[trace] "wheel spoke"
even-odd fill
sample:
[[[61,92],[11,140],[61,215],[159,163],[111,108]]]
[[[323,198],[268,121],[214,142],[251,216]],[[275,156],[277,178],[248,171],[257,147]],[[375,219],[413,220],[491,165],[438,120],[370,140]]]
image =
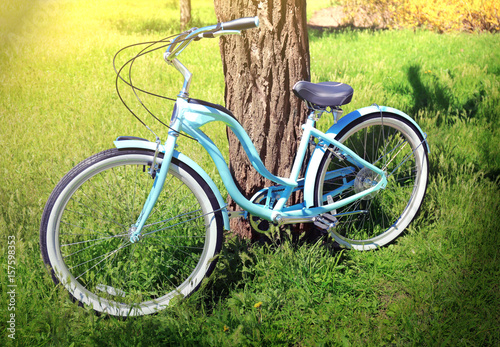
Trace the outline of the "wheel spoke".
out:
[[[376,248],[391,241],[401,233],[412,220],[421,203],[425,192],[427,177],[426,153],[420,136],[409,122],[401,117],[394,115],[373,114],[364,117],[364,119],[347,125],[338,133],[337,138],[359,156],[386,172],[387,182],[386,187],[350,203],[336,210],[337,215],[359,210],[367,211],[367,214],[353,214],[339,217],[337,225],[332,231],[336,240],[349,247],[362,250]],[[343,192],[333,197],[336,202],[368,189],[379,176],[367,168],[360,167],[349,179],[356,183],[348,190],[342,191],[343,181],[338,179],[315,184],[320,188],[316,194],[317,204],[326,204],[324,197],[336,189]],[[353,164],[338,159],[327,151],[317,178],[325,177],[323,172],[345,168]],[[357,162],[354,157],[351,162]]]
[[[151,313],[168,304],[170,298],[181,293],[188,295],[197,288],[204,276],[213,270],[215,263],[214,257],[222,242],[222,207],[218,206],[214,194],[203,179],[189,166],[174,157],[162,191],[138,241],[130,242],[130,233],[150,192],[153,180],[146,170],[151,164],[154,152],[142,150],[123,150],[113,149],[89,158],[67,174],[50,197],[42,219],[42,250],[47,249],[43,260],[54,269],[54,273],[75,298],[97,310],[120,316]]]

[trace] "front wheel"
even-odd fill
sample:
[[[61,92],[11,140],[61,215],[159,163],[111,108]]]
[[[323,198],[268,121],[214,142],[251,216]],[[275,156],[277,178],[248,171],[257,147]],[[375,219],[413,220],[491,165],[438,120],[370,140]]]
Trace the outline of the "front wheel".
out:
[[[411,122],[398,115],[385,113],[374,113],[358,118],[347,125],[336,135],[336,139],[348,147],[363,159],[386,172],[388,182],[386,188],[373,193],[331,212],[335,216],[328,216],[329,221],[333,221],[336,226],[329,230],[334,239],[344,247],[360,250],[374,249],[389,243],[402,233],[417,214],[424,198],[428,179],[428,159],[427,148],[421,134]],[[353,160],[334,155],[331,151],[326,151],[321,161],[315,183],[315,205],[321,206],[353,195],[371,187],[378,178],[374,171],[362,167]],[[331,173],[343,168],[349,174],[339,175]]]
[[[212,272],[216,263],[215,255],[221,250],[223,222],[221,207],[209,185],[190,167],[180,160],[173,158],[164,188],[143,230],[139,241],[131,243],[130,236],[154,181],[148,171],[153,162],[154,152],[146,150],[134,149],[125,150],[111,149],[92,156],[73,168],[58,184],[49,198],[43,214],[40,232],[41,249],[44,262],[50,267],[54,282],[63,284],[73,298],[97,311],[119,316],[151,314],[166,307],[174,296],[187,297],[200,286],[202,280]],[[162,157],[160,153],[157,163],[161,165]]]

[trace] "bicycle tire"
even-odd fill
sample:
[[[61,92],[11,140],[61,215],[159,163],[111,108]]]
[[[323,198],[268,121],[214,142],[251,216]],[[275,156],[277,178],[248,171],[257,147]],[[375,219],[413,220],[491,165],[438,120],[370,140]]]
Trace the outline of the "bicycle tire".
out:
[[[359,118],[346,125],[334,138],[347,146],[365,160],[384,170],[388,178],[387,187],[343,207],[331,212],[328,220],[334,222],[335,226],[330,229],[330,234],[341,246],[358,250],[367,250],[379,248],[392,242],[408,227],[418,213],[426,192],[428,177],[428,157],[427,148],[422,135],[410,121],[398,115],[390,113],[374,113]],[[348,160],[338,157],[331,151],[326,151],[320,163],[315,182],[315,205],[320,206],[333,201],[337,201],[369,188],[364,182],[376,181],[377,177],[373,171],[359,167]],[[327,172],[346,167],[354,168],[353,172],[343,177],[338,177],[325,181]],[[346,183],[351,185],[349,189],[332,193],[331,198],[326,196]],[[354,214],[338,216],[343,213],[354,213]]]
[[[50,269],[54,283],[62,283],[74,299],[91,307],[96,311],[116,316],[130,316],[151,314],[165,308],[173,298],[179,295],[186,297],[196,291],[205,277],[209,276],[214,269],[223,240],[223,224],[222,209],[209,185],[188,165],[176,158],[172,159],[167,179],[153,211],[148,219],[138,242],[130,243],[130,228],[137,220],[154,180],[148,172],[154,157],[154,151],[138,149],[110,149],[88,158],[72,169],[58,184],[49,198],[42,216],[40,232],[40,241],[43,260]],[[160,165],[163,157],[161,152],[156,160]]]

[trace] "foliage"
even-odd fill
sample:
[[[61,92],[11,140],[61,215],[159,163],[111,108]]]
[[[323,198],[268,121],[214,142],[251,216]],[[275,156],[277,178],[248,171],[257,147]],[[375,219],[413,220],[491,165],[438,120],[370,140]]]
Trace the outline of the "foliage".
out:
[[[41,260],[37,234],[43,208],[57,181],[74,165],[94,153],[112,147],[112,142],[118,135],[135,135],[155,140],[125,110],[116,96],[111,60],[115,52],[129,44],[156,39],[173,34],[178,24],[178,9],[172,9],[171,2],[155,0],[144,2],[108,0],[104,1],[58,1],[46,8],[41,1],[37,3],[44,16],[34,11],[8,23],[1,18],[0,65],[0,145],[2,152],[0,171],[0,344],[18,346],[61,345],[65,346],[196,345],[231,346],[246,345],[465,345],[496,346],[500,344],[500,220],[500,50],[500,35],[457,33],[441,35],[426,30],[310,32],[312,81],[338,80],[354,86],[354,100],[344,108],[346,113],[373,103],[393,106],[412,115],[428,135],[430,146],[430,178],[427,195],[420,216],[395,244],[375,252],[336,251],[327,238],[312,242],[276,232],[270,244],[254,244],[227,235],[216,271],[199,292],[157,315],[123,320],[96,314],[72,302],[66,292],[54,285]],[[223,74],[217,40],[200,40],[183,52],[182,61],[193,73],[191,96],[217,103],[223,103]],[[136,63],[137,84],[170,96],[177,94],[183,81],[162,60],[162,51]],[[16,340],[8,338],[5,322],[9,321],[7,275],[8,236],[16,236]],[[215,170],[205,152],[193,141],[180,140],[180,150],[202,165],[211,176]],[[208,25],[216,20],[211,2],[193,1],[193,14]],[[145,98],[154,113],[168,120],[173,104]],[[215,125],[206,130],[220,148],[227,148],[225,127]],[[153,30],[138,25],[158,17],[165,19]],[[140,114],[164,138],[166,130]],[[322,130],[331,125],[331,117],[324,116],[319,123]],[[115,25],[120,15],[124,26]],[[221,179],[215,181],[223,191]],[[133,95],[125,95],[133,103]]]
[[[439,32],[446,32],[455,30],[472,31],[483,31],[496,32],[500,31],[500,3],[496,0],[469,0],[465,1],[449,0],[440,1],[434,0],[360,0],[356,1],[343,1],[348,17],[352,20],[357,13],[362,13],[369,14],[378,13],[377,19],[383,23],[379,23],[391,28],[423,28],[435,30]]]

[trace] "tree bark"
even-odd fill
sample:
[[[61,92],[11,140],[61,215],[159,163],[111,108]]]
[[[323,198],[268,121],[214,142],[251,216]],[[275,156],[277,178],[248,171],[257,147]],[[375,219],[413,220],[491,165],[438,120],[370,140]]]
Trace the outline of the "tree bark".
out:
[[[187,26],[191,19],[191,0],[180,0],[180,26],[181,30],[185,30],[186,26]]]
[[[289,177],[301,133],[300,127],[307,115],[306,106],[292,93],[292,87],[298,80],[310,80],[310,63],[305,0],[272,0],[268,1],[242,0],[214,0],[216,14],[219,22],[224,22],[242,17],[259,16],[260,28],[243,31],[241,37],[234,35],[221,38],[220,47],[225,78],[225,97],[226,107],[231,110],[248,133],[268,170],[279,177]],[[247,158],[244,150],[234,134],[228,130],[230,169],[243,194],[249,199],[256,191],[272,183],[266,181],[255,171]],[[231,221],[231,228],[235,233],[245,237],[256,237],[249,224],[238,219]],[[236,209],[236,204],[230,199],[229,210]]]

